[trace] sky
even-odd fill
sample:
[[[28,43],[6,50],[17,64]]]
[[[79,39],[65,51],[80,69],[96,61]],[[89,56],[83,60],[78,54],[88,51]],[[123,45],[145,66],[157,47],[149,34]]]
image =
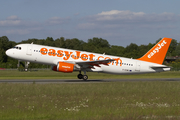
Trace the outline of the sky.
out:
[[[20,42],[23,40],[27,40],[33,38],[41,39],[45,39],[48,37],[52,37],[54,40],[58,38],[63,37],[67,39],[77,38],[86,42],[94,37],[102,38],[108,41],[110,45],[116,45],[125,47],[131,43],[134,43],[138,45],[153,43],[160,38],[169,37],[174,39],[180,42],[180,0],[2,0],[0,3],[1,4],[0,11],[0,36],[7,36],[10,41]]]

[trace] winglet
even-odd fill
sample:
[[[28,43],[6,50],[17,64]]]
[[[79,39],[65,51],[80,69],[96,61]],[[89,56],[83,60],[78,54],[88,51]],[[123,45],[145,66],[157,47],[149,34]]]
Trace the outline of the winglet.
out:
[[[151,49],[142,57],[136,60],[140,60],[154,63],[161,64],[163,63],[164,59],[170,45],[172,38],[164,38],[160,41]]]

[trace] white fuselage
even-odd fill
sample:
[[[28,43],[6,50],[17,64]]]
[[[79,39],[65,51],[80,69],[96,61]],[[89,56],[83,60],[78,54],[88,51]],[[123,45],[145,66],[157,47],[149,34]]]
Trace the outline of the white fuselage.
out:
[[[19,60],[37,63],[52,65],[57,65],[58,61],[76,64],[76,62],[80,62],[95,61],[107,59],[114,59],[116,60],[109,63],[107,64],[109,65],[100,64],[99,66],[95,66],[91,68],[86,69],[86,71],[92,71],[109,73],[116,74],[128,74],[147,73],[156,72],[167,71],[171,69],[169,68],[164,68],[167,66],[163,65],[149,62],[133,59],[126,58],[122,57],[107,55],[94,53],[82,51],[67,49],[41,45],[31,44],[20,44],[13,48],[12,48],[6,51],[6,54],[11,57]],[[151,67],[155,66],[159,69],[154,69]]]

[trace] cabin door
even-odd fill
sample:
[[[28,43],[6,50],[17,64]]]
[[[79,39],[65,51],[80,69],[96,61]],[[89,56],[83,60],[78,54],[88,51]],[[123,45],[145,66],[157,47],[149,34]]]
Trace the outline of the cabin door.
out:
[[[135,71],[140,71],[141,66],[140,62],[136,62],[136,67]]]
[[[28,45],[27,48],[27,53],[25,54],[29,55],[32,55],[32,45]]]

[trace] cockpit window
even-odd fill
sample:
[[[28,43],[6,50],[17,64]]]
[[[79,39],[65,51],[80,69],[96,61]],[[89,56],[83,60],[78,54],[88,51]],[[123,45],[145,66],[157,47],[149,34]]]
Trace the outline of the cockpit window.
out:
[[[12,48],[17,49],[21,50],[21,47],[16,46]]]

